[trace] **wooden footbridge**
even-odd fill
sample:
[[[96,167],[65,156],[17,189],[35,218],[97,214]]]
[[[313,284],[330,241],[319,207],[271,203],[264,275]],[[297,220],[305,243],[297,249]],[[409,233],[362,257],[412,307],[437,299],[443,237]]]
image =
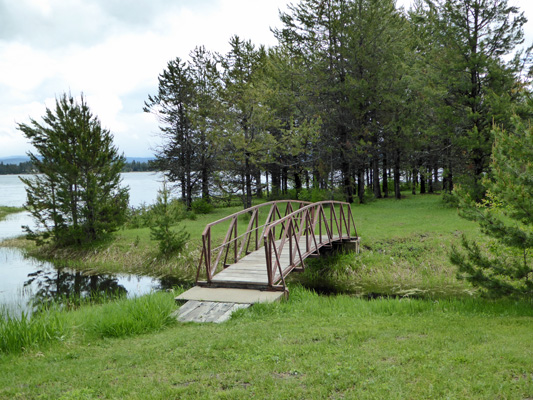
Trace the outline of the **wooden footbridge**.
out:
[[[199,305],[189,304],[182,307],[180,320],[192,320],[209,321],[213,314],[222,313],[228,317],[232,311],[227,304],[251,304],[257,302],[272,301],[287,293],[286,278],[292,271],[302,271],[305,267],[305,259],[309,257],[319,257],[325,250],[348,243],[359,252],[359,241],[350,205],[346,203],[334,201],[324,201],[315,203],[287,200],[265,203],[236,213],[207,225],[202,235],[202,249],[196,279],[197,286],[181,295],[176,299],[195,301]],[[225,235],[223,241],[215,241],[213,237],[221,237],[225,230]],[[220,312],[212,311],[220,307],[219,303],[226,304]]]

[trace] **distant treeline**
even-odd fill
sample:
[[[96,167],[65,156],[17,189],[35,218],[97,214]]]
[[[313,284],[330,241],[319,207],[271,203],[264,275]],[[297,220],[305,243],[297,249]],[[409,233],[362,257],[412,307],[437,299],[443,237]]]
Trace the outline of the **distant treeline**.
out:
[[[0,162],[0,175],[15,174],[27,174],[34,173],[34,169],[32,163],[29,161],[25,162],[22,162],[18,164],[5,164],[2,162]],[[126,163],[122,171],[123,172],[135,172],[154,171],[158,169],[155,166],[153,161],[144,162],[132,161]]]
[[[0,162],[0,175],[13,174],[21,174],[32,173],[33,171],[33,167],[32,162],[28,161],[26,162],[22,162],[18,164],[5,164],[2,162]]]
[[[156,166],[155,165],[154,161],[151,160],[147,162],[139,162],[134,160],[130,162],[127,162],[122,170],[122,172],[137,172],[154,171],[158,170]]]

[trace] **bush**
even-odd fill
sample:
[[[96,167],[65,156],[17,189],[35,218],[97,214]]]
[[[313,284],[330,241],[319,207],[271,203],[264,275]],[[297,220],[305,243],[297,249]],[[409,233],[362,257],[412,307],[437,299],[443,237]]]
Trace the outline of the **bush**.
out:
[[[169,202],[169,192],[166,187],[166,184],[164,184],[158,195],[156,204],[152,208],[154,215],[154,223],[150,227],[151,235],[151,239],[159,241],[159,250],[162,255],[167,256],[178,253],[183,249],[190,236],[183,227],[177,230],[172,228],[173,224],[184,217],[183,207],[175,207],[176,202]]]
[[[212,212],[214,208],[214,206],[206,200],[202,199],[198,200],[196,200],[192,202],[191,207],[192,211],[196,214],[208,214]]]

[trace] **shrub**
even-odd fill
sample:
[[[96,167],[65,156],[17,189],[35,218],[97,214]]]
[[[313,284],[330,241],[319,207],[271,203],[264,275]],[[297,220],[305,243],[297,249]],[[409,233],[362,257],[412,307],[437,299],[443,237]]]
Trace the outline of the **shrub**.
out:
[[[159,191],[156,204],[153,206],[154,220],[154,224],[150,227],[151,235],[151,239],[159,241],[159,250],[162,255],[167,256],[178,253],[181,251],[190,237],[183,227],[177,229],[172,227],[175,222],[181,220],[184,215],[184,210],[180,203],[174,202],[169,202],[169,193],[164,182],[162,189]],[[180,205],[177,208],[176,204]]]
[[[214,207],[213,205],[206,200],[202,199],[200,199],[192,202],[191,207],[192,211],[196,214],[208,214],[213,211]]]

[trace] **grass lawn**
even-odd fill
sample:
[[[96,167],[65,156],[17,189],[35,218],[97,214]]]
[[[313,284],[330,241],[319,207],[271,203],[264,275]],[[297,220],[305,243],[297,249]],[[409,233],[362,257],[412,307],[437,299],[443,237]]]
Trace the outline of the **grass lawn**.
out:
[[[50,348],[0,358],[0,398],[49,399],[148,399],[243,398],[320,399],[328,398],[379,399],[479,398],[525,399],[533,397],[533,308],[527,303],[498,302],[493,303],[477,299],[432,301],[408,299],[400,300],[387,299],[365,300],[347,296],[319,296],[299,287],[293,287],[290,300],[286,303],[256,306],[238,313],[225,324],[175,324],[159,332],[116,339],[68,338]]]

